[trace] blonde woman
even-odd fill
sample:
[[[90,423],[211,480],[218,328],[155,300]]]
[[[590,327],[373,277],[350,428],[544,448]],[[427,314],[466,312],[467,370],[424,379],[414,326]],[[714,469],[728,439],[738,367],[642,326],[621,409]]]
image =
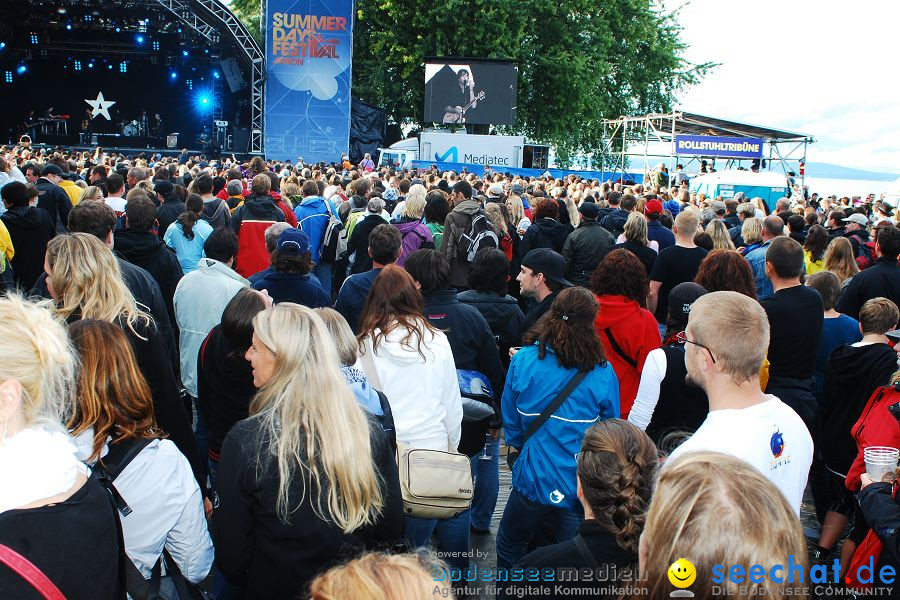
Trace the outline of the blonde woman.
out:
[[[446,567],[435,557],[427,557],[417,554],[390,554],[370,553],[331,569],[317,577],[312,583],[310,589],[310,600],[418,600],[430,598],[437,598],[453,600],[455,597],[449,584],[444,578],[435,580],[436,568],[446,573]]]
[[[639,558],[642,586],[650,589],[641,597],[656,600],[669,599],[673,588],[668,572],[673,564],[683,558],[690,560],[697,575],[688,588],[696,598],[715,599],[760,597],[776,600],[792,597],[785,587],[760,578],[742,579],[741,589],[726,575],[721,583],[714,580],[713,566],[721,565],[760,565],[766,573],[792,563],[807,573],[807,549],[800,520],[780,490],[754,467],[738,458],[714,452],[691,452],[665,466],[658,477],[639,545]]]
[[[217,477],[217,490],[220,500],[212,527],[218,568],[231,579],[245,581],[247,595],[262,598],[294,598],[302,594],[315,575],[350,551],[392,542],[402,538],[402,506],[394,457],[379,428],[357,403],[339,369],[340,359],[324,322],[312,309],[284,302],[260,313],[253,319],[252,344],[245,356],[253,368],[253,379],[258,391],[250,407],[250,418],[235,424],[223,442]]]
[[[174,374],[166,343],[144,306],[138,304],[123,281],[118,263],[111,250],[96,237],[85,232],[56,236],[48,245],[45,266],[47,285],[57,316],[64,321],[71,322],[81,319],[95,319],[112,323],[120,327],[128,338],[140,369],[150,386],[157,423],[190,462],[194,476],[202,490],[206,490],[206,470],[200,460],[189,417],[184,408],[180,393],[180,386]]]
[[[431,230],[422,222],[422,218],[426,204],[425,197],[419,194],[409,196],[404,203],[402,216],[392,224],[401,233],[401,255],[396,261],[398,265],[403,266],[408,256],[413,252],[420,249],[433,249],[435,246]]]
[[[527,229],[531,224],[531,220],[525,215],[523,202],[520,196],[516,195],[510,195],[506,200],[506,205],[510,214],[510,221],[515,223],[515,228],[520,236],[524,234]]]
[[[754,207],[755,211],[755,216],[758,218],[763,219],[768,216],[769,212],[768,208],[765,203],[761,197],[753,197],[750,201]]]
[[[97,186],[88,186],[85,190],[79,202],[94,201],[98,201],[103,202],[104,198],[103,193],[101,188]]]
[[[738,249],[744,257],[750,252],[758,248],[763,244],[762,235],[763,223],[762,219],[755,217],[747,217],[744,221],[741,227],[741,236],[745,244]]]
[[[106,491],[96,480],[88,479],[87,468],[79,460],[63,425],[74,403],[77,358],[70,345],[64,328],[47,309],[14,296],[0,298],[0,543],[21,554],[45,574],[67,598],[124,598],[118,582],[119,546],[115,516]],[[38,598],[31,585],[8,567],[0,570],[0,589],[4,598]]]
[[[411,186],[404,201],[397,202],[397,203],[391,215],[391,219],[396,221],[400,219],[404,213],[406,201],[407,202],[412,199],[419,198],[424,202],[426,198],[427,192],[426,188],[420,184],[416,184]]]
[[[713,239],[713,249],[734,250],[735,248],[724,222],[718,219],[714,219],[706,226],[705,231]]]
[[[849,284],[851,280],[859,271],[850,240],[844,237],[837,237],[830,242],[825,252],[824,261],[824,270],[834,273],[842,283],[842,288],[846,288]]]

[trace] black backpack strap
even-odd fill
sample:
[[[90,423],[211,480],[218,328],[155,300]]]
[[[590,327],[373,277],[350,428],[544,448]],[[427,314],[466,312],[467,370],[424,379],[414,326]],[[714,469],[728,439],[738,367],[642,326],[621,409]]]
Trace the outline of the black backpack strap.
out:
[[[564,402],[587,375],[588,371],[579,370],[569,381],[563,389],[545,409],[540,414],[531,424],[524,435],[522,446],[524,449],[524,445]]]
[[[589,549],[582,535],[579,533],[572,539],[580,555],[592,569],[598,569],[600,565]]]
[[[628,356],[627,356],[613,335],[610,328],[608,328],[603,330],[609,341],[614,351],[629,365],[636,370],[638,366],[638,362]]]
[[[107,454],[98,461],[113,482],[136,456],[154,440],[152,439],[132,439],[130,440],[125,440],[109,445]]]

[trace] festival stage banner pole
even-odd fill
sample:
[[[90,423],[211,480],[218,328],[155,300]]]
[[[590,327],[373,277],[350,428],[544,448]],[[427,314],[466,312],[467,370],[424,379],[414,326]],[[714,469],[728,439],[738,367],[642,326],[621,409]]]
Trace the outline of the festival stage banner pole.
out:
[[[339,162],[342,154],[348,153],[351,109],[350,97],[354,0],[267,0],[263,17],[265,52],[266,56],[265,121],[264,141],[267,159],[313,162]]]

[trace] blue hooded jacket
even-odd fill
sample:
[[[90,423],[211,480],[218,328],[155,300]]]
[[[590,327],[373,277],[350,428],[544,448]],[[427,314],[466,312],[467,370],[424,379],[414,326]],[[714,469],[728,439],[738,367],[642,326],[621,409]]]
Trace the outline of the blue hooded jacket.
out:
[[[324,236],[329,222],[329,207],[333,214],[337,216],[337,210],[330,201],[318,196],[311,196],[304,199],[294,210],[296,216],[299,222],[299,226],[309,238],[313,262],[318,264],[321,254]],[[329,203],[327,208],[325,202]]]
[[[513,468],[513,488],[531,501],[548,506],[571,509],[578,505],[576,490],[576,455],[579,451],[584,434],[593,424],[602,420],[619,417],[619,384],[612,367],[608,362],[596,365],[559,408],[535,433],[522,449],[524,435],[530,425],[553,400],[576,373],[576,369],[561,367],[549,346],[544,360],[538,359],[538,345],[521,348],[511,360],[502,398],[502,412],[504,423],[506,444],[522,451]]]

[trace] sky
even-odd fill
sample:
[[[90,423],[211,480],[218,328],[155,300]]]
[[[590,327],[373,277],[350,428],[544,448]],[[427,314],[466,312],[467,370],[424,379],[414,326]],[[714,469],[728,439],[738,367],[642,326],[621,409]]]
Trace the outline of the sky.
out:
[[[900,174],[900,71],[894,62],[899,39],[900,0],[752,0],[692,0],[686,4],[669,0],[664,5],[669,11],[681,7],[678,20],[683,30],[682,40],[689,46],[683,57],[694,63],[710,61],[720,63],[701,83],[681,93],[676,106],[685,111],[810,134],[817,140],[808,150],[808,162],[827,162],[849,167]]]

